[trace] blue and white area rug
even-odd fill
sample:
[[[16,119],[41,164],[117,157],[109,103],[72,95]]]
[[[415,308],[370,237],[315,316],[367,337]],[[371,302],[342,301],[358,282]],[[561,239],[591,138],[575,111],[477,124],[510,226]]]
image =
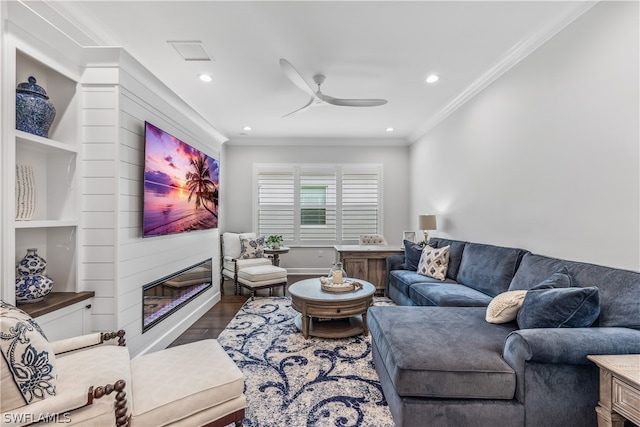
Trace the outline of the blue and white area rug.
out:
[[[370,337],[361,335],[344,339],[304,338],[294,324],[294,318],[298,313],[291,308],[291,300],[287,297],[258,298],[245,304],[217,339],[244,373],[247,403],[244,427],[317,426],[373,426],[377,427],[394,426],[390,411],[384,398],[377,373],[373,365]],[[395,305],[385,298],[375,298],[374,305]]]

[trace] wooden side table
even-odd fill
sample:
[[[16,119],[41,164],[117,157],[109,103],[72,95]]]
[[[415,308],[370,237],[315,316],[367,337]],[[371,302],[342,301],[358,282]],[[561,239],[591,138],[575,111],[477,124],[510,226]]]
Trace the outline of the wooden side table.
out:
[[[271,248],[264,248],[264,252],[269,255],[272,255],[272,264],[275,266],[279,266],[279,255],[288,253],[290,249],[289,247],[281,247],[277,249]]]
[[[598,427],[623,427],[626,419],[640,426],[640,354],[636,355],[590,355],[586,357],[595,363],[600,369],[600,390],[598,406],[596,410],[598,418]]]

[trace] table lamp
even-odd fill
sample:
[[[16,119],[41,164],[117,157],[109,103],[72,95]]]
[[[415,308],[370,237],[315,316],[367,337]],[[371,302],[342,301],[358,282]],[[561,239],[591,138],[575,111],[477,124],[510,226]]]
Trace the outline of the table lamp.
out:
[[[424,241],[426,245],[428,241],[428,230],[437,230],[436,216],[434,215],[424,214],[426,215],[419,215],[418,220],[418,228],[424,232]]]

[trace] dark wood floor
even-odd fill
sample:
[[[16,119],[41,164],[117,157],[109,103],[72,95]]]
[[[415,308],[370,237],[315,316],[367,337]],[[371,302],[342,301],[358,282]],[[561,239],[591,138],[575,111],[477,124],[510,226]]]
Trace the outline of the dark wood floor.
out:
[[[243,295],[234,295],[233,282],[225,279],[224,284],[224,295],[221,296],[221,300],[190,327],[173,342],[168,346],[171,347],[205,339],[217,338],[220,333],[248,299],[250,294],[245,290]],[[288,286],[293,283],[311,277],[318,277],[316,276],[290,276],[288,280]],[[268,295],[268,290],[260,290],[257,295],[259,296]],[[279,295],[281,294],[281,287],[274,291]]]

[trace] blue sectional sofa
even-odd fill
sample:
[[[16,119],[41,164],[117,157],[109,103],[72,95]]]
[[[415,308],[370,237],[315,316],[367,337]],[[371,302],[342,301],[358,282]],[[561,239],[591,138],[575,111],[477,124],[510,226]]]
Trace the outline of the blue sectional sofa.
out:
[[[428,245],[437,248],[450,246],[449,266],[444,282],[415,272],[416,252],[408,246],[404,255],[387,258],[387,295],[399,305],[392,307],[371,307],[367,316],[373,345],[373,359],[395,422],[399,426],[459,427],[534,426],[597,426],[596,408],[598,400],[599,369],[585,357],[590,354],[623,354],[640,353],[640,273],[537,255],[525,250],[436,238],[431,238]],[[592,313],[597,320],[591,327],[519,328],[518,319],[500,324],[485,321],[487,306],[495,296],[512,290],[528,290],[524,300],[537,293],[532,288],[550,288],[539,285],[561,271],[572,291],[582,292],[597,286],[599,313]]]

